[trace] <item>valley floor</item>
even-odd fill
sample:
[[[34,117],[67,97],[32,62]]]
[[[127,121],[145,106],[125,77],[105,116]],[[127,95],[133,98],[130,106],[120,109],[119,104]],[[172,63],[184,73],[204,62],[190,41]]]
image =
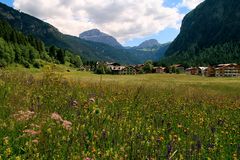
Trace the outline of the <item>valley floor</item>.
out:
[[[67,72],[65,68],[58,68],[50,67],[40,70],[30,70],[10,68],[6,70],[0,70],[0,159],[118,159],[235,159],[240,159],[240,149],[240,78],[209,78],[196,76],[182,75],[157,74],[126,76],[100,75],[72,70]]]

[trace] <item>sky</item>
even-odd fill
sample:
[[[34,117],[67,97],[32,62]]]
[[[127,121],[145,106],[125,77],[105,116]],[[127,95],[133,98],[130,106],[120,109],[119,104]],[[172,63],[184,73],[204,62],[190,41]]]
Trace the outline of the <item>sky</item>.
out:
[[[166,43],[174,40],[179,33],[182,20],[184,16],[204,0],[123,0],[49,0],[0,0],[2,2],[17,9],[43,20],[51,24],[57,28],[63,33],[77,36],[84,31],[97,28],[104,32],[113,36],[121,43],[125,46],[134,46],[138,45],[145,40],[152,39],[156,39],[161,43]]]

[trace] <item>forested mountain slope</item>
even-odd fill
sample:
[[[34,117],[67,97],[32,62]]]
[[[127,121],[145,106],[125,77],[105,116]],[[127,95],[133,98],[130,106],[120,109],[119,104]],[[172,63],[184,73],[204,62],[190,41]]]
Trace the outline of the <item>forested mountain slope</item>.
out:
[[[174,63],[183,61],[187,62],[188,61],[195,64],[222,63],[227,61],[229,62],[236,62],[240,60],[240,54],[238,46],[240,39],[240,5],[239,1],[233,0],[206,0],[202,3],[195,9],[185,16],[182,24],[181,31],[177,38],[171,44],[166,53],[168,61]]]

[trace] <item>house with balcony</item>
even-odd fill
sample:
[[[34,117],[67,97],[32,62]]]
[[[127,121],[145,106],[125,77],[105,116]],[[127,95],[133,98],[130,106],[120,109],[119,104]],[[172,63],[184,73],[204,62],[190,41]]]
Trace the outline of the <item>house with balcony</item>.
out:
[[[240,77],[240,65],[236,64],[218,64],[220,65],[216,66],[215,71],[215,76],[218,77]]]

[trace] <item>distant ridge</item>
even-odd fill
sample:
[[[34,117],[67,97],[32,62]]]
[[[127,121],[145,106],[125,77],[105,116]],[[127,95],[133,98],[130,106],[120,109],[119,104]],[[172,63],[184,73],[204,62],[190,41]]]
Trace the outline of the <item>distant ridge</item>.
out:
[[[158,47],[160,46],[159,42],[155,39],[149,39],[151,40],[147,40],[143,42],[138,46],[136,47],[139,49],[149,48]]]
[[[116,48],[123,48],[121,44],[113,37],[105,33],[104,33],[97,29],[91,29],[93,30],[86,31],[80,34],[79,37],[79,38],[90,41],[102,43],[109,45]]]
[[[166,51],[171,43],[172,42],[161,44],[156,40],[152,39],[142,42],[139,46],[133,47],[127,47],[127,49],[132,53],[130,54],[134,54],[134,56],[138,57],[143,60],[141,61],[143,62],[147,60],[158,61],[163,58]]]

